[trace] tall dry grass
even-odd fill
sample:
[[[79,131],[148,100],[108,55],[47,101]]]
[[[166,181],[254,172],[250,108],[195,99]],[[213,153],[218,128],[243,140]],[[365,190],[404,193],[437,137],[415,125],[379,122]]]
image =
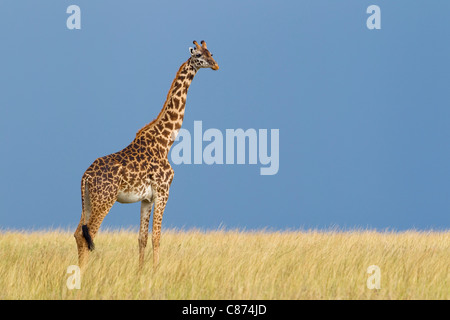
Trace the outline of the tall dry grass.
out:
[[[138,273],[138,246],[137,233],[130,231],[101,231],[95,240],[97,249],[91,254],[89,266],[81,278],[81,289],[68,290],[66,283],[70,275],[67,271],[68,266],[77,264],[76,244],[71,232],[61,231],[29,232],[0,232],[0,299],[449,299],[450,232],[376,232],[372,231],[322,232],[316,231],[300,232],[180,231],[170,230],[163,232],[162,237],[159,268],[154,272],[152,265],[151,240],[147,249],[146,264],[142,272]],[[379,266],[381,273],[381,290],[367,289],[367,268],[371,265]]]

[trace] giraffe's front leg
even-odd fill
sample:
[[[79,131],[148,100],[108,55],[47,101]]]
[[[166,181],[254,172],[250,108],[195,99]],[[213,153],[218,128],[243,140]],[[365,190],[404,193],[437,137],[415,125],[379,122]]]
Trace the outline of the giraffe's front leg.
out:
[[[155,206],[153,218],[152,236],[153,256],[153,263],[155,269],[158,266],[159,260],[159,252],[161,231],[161,227],[162,219],[165,207],[168,199],[169,191],[169,186],[163,187],[158,188],[157,195],[155,202]]]
[[[139,269],[142,269],[144,261],[145,250],[148,240],[148,235],[149,221],[153,204],[154,203],[144,199],[141,203],[140,221],[139,240]]]

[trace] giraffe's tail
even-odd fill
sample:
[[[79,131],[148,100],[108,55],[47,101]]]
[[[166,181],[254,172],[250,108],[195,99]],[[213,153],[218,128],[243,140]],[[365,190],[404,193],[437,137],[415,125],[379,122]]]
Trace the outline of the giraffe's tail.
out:
[[[82,225],[82,232],[83,236],[85,239],[87,243],[88,247],[89,250],[91,251],[95,249],[95,246],[92,239],[87,225]]]
[[[82,179],[82,185],[81,189],[82,193],[82,206],[84,223],[82,226],[82,234],[86,241],[88,246],[88,248],[90,251],[94,250],[95,246],[94,244],[87,225],[89,220],[91,211],[91,207],[89,193],[88,182],[87,184],[88,176],[84,175]]]

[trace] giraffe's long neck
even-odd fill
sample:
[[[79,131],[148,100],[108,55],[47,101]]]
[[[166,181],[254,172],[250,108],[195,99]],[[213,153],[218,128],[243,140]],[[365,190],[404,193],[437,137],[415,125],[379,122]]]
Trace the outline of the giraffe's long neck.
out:
[[[179,129],[181,128],[184,116],[186,100],[188,89],[197,71],[193,64],[191,64],[191,59],[189,59],[184,63],[182,64],[177,73],[169,91],[164,105],[157,118],[143,128],[137,133],[136,138],[144,136],[148,139],[156,139],[156,142],[163,148],[169,149],[173,143]]]

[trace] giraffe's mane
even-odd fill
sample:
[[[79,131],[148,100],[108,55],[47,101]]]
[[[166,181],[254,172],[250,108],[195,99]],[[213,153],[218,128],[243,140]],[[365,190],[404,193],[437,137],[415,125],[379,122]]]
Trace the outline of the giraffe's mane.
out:
[[[190,59],[187,60],[187,61],[182,64],[177,72],[169,90],[164,104],[163,107],[157,117],[149,123],[143,127],[137,132],[136,137],[137,138],[147,129],[152,127],[161,117],[165,109],[168,102],[174,86],[176,81],[178,78],[180,73],[184,66],[188,63]]]

